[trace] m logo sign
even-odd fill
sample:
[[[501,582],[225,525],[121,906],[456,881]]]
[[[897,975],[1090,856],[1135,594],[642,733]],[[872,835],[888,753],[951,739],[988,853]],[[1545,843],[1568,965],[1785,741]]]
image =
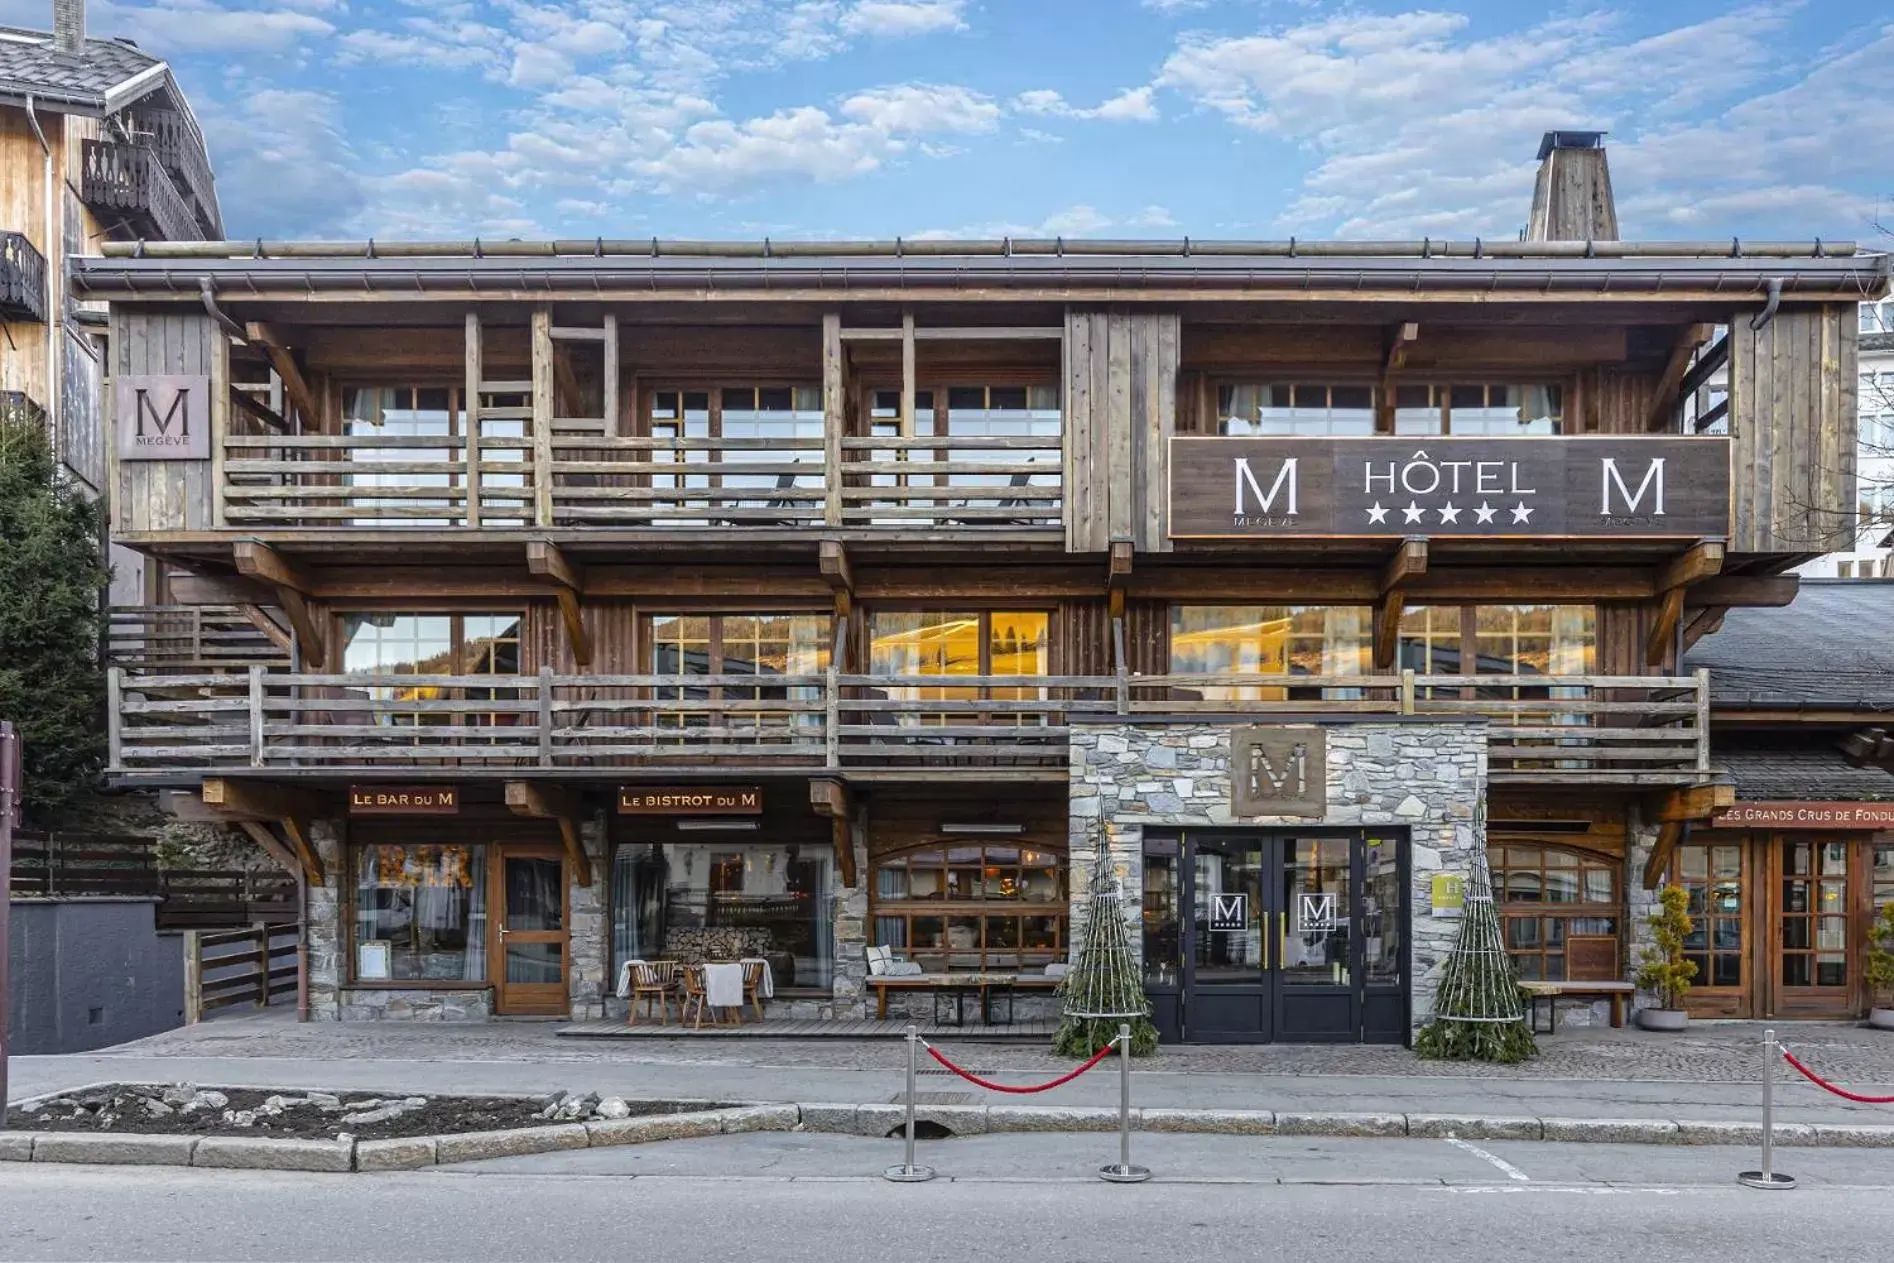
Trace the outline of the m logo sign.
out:
[[[1215,893],[1212,898],[1210,930],[1214,932],[1243,933],[1249,928],[1248,897],[1245,893]]]
[[[115,399],[119,460],[203,460],[210,456],[210,378],[206,375],[126,375],[115,379]]]
[[[1232,813],[1238,816],[1323,816],[1326,808],[1325,732],[1318,728],[1274,728],[1254,727],[1233,730],[1231,751]]]

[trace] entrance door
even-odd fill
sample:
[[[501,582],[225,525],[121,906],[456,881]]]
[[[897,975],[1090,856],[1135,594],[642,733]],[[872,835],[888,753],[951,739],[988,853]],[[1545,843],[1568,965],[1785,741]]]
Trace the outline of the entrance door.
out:
[[[1765,1017],[1841,1017],[1852,1013],[1850,912],[1851,860],[1858,847],[1847,840],[1798,837],[1790,833],[1771,849],[1771,943],[1775,959]]]
[[[1405,974],[1406,883],[1402,850],[1396,839],[1353,832],[1190,832],[1177,839],[1148,840],[1145,867],[1145,973],[1157,1023],[1165,1039],[1211,1043],[1404,1041],[1407,1033]]]
[[[495,980],[495,1005],[497,1013],[560,1015],[569,1011],[567,976],[568,935],[564,857],[558,848],[503,845],[494,847],[489,888],[497,892],[498,914],[491,949],[491,975]]]

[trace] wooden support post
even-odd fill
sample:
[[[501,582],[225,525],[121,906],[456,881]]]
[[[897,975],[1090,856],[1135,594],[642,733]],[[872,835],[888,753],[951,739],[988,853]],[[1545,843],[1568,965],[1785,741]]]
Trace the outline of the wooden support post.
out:
[[[201,1022],[203,1016],[202,993],[202,959],[201,930],[186,930],[184,934],[184,1021],[187,1026]]]
[[[262,768],[265,762],[264,666],[253,665],[248,668],[248,721],[251,767]]]
[[[839,528],[843,523],[843,440],[847,417],[844,349],[841,336],[841,314],[836,311],[824,312],[822,320],[822,356],[824,423],[825,525]]]
[[[846,785],[838,780],[815,779],[810,782],[811,807],[818,814],[830,817],[837,869],[845,887],[855,887],[857,878],[851,827],[852,818],[851,804]]]
[[[1679,822],[1661,822],[1659,829],[1659,834],[1643,873],[1643,884],[1646,889],[1656,889],[1661,885],[1664,873],[1681,838],[1684,825]]]
[[[553,673],[550,667],[542,667],[539,672],[537,693],[538,765],[542,767],[552,767],[554,762],[554,720]]]
[[[293,874],[303,871],[298,857],[273,834],[266,823],[256,820],[243,820],[236,822],[239,828],[287,872]]]
[[[232,404],[279,434],[288,434],[293,430],[290,422],[278,412],[259,400],[247,390],[239,388],[233,383],[228,392]]]
[[[1696,682],[1697,770],[1702,774],[1708,774],[1711,769],[1711,676],[1709,668],[1699,668],[1693,673]]]
[[[581,667],[590,665],[593,657],[593,646],[583,621],[581,601],[584,585],[583,571],[550,541],[536,540],[527,542],[527,565],[530,573],[552,585],[575,663]]]
[[[824,687],[825,767],[839,768],[840,674],[847,643],[848,614],[838,612],[835,621],[832,650],[827,667]]]
[[[1416,673],[1412,668],[1402,670],[1400,689],[1400,712],[1403,716],[1416,714]]]
[[[1696,351],[1713,334],[1713,326],[1705,324],[1686,326],[1673,345],[1670,355],[1652,396],[1650,411],[1646,419],[1646,431],[1657,432],[1670,430],[1669,421],[1679,405],[1679,389]]]
[[[603,333],[601,380],[603,429],[605,437],[617,437],[619,432],[620,379],[617,317],[608,312],[603,318]]]
[[[824,540],[819,542],[818,561],[819,573],[834,591],[852,594],[855,586],[852,565],[844,544],[838,540]]]
[[[1385,379],[1404,367],[1409,350],[1418,337],[1418,323],[1408,322],[1394,326],[1390,331],[1382,368],[1382,375]]]
[[[210,408],[210,471],[212,494],[212,525],[221,530],[227,523],[226,504],[227,481],[225,469],[232,419],[230,354],[231,338],[220,330],[212,330],[213,345],[210,367],[211,387]]]
[[[285,335],[274,326],[264,322],[251,322],[246,326],[247,340],[263,346],[289,400],[300,415],[300,433],[318,433],[321,426],[321,414],[314,395],[294,358]]]
[[[261,632],[286,656],[292,651],[292,639],[288,632],[258,604],[244,602],[238,604],[236,608],[241,615]]]
[[[540,307],[533,311],[531,321],[531,351],[533,468],[535,523],[543,528],[554,524],[553,506],[552,441],[555,410],[555,372],[550,308]]]
[[[1732,806],[1735,801],[1735,787],[1728,783],[1718,783],[1670,790],[1663,795],[1653,810],[1654,819],[1660,823],[1680,823],[1690,821],[1708,821],[1719,811]]]
[[[1116,713],[1123,715],[1130,714],[1129,674],[1126,653],[1124,619],[1123,614],[1114,614],[1111,619],[1112,651],[1114,670],[1114,697]]]
[[[1683,647],[1687,651],[1707,635],[1715,634],[1722,627],[1728,607],[1712,606],[1698,609],[1689,616],[1685,624],[1683,639]]]
[[[1648,665],[1658,665],[1664,661],[1681,616],[1685,592],[1684,588],[1678,587],[1667,590],[1660,600],[1656,615],[1649,630],[1645,647],[1645,660]]]
[[[324,641],[304,598],[312,586],[310,580],[269,546],[258,541],[238,541],[234,546],[234,558],[239,574],[271,584],[301,643],[305,664],[321,664],[325,659]]]
[[[465,317],[462,416],[464,439],[466,499],[465,504],[465,522],[470,529],[478,529],[481,525],[481,424],[483,355],[481,323],[477,312],[469,311]]]
[[[1664,661],[1682,616],[1686,587],[1720,574],[1725,558],[1725,545],[1721,540],[1703,540],[1666,565],[1658,575],[1656,586],[1662,597],[1657,614],[1647,637],[1645,654],[1647,665],[1657,665]]]
[[[915,431],[915,404],[917,385],[917,361],[914,317],[911,308],[902,312],[902,370],[899,410],[899,431],[902,438],[911,438]]]
[[[122,667],[114,665],[107,669],[108,701],[106,718],[108,727],[108,768],[114,770],[122,768],[123,719],[122,715],[124,671]]]
[[[252,941],[251,950],[256,969],[256,990],[253,998],[256,1009],[266,1008],[270,1000],[270,937],[268,927],[264,921],[258,920],[251,924]]]
[[[594,876],[591,860],[584,847],[576,822],[586,814],[582,798],[559,786],[533,781],[507,781],[504,788],[504,799],[509,810],[522,817],[553,820],[557,825],[567,857],[573,868],[575,880],[580,887],[591,887]]]
[[[1398,655],[1400,623],[1405,604],[1407,582],[1425,574],[1428,566],[1428,541],[1420,536],[1403,540],[1384,568],[1380,581],[1380,598],[1373,613],[1373,666],[1380,671],[1393,667]]]

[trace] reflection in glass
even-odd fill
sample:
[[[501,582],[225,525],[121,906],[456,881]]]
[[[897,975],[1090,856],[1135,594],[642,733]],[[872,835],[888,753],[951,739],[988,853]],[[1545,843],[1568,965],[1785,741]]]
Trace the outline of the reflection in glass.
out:
[[[1262,842],[1218,839],[1198,841],[1194,861],[1194,973],[1197,986],[1256,984],[1261,980],[1264,961],[1265,897]]]
[[[1177,606],[1170,610],[1170,672],[1181,675],[1221,675],[1332,676],[1364,674],[1368,671],[1370,608],[1346,606]],[[1189,690],[1192,695],[1207,700],[1285,700],[1304,697],[1342,700],[1360,696],[1358,688],[1303,689],[1270,686],[1208,684]]]
[[[358,948],[367,943],[387,943],[390,980],[480,981],[486,978],[487,915],[485,849],[476,845],[369,845],[355,851],[354,942]]]
[[[833,849],[819,845],[702,843],[638,844],[619,846],[612,868],[612,938],[614,959],[735,959],[744,954],[768,958],[777,987],[830,987],[833,975]]]
[[[899,949],[929,971],[1037,968],[1064,958],[1068,913],[1065,856],[1019,844],[959,845],[943,848],[928,848],[885,857],[875,863],[872,908],[877,945]]]

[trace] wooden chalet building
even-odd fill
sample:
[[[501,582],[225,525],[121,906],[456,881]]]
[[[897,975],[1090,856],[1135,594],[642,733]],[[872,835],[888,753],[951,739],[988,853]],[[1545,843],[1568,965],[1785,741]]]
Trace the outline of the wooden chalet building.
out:
[[[1100,842],[1138,900],[1147,985],[1172,1040],[1402,1040],[1425,1015],[1476,855],[1485,848],[1528,977],[1622,978],[1654,871],[1733,794],[1711,765],[1708,685],[1679,658],[1727,609],[1791,601],[1788,567],[1825,550],[1853,497],[1855,303],[1887,289],[1885,262],[1840,243],[1620,244],[1596,136],[1548,136],[1532,240],[1493,242],[537,242],[154,245],[79,263],[78,284],[111,304],[117,392],[142,410],[117,419],[115,538],[163,564],[149,599],[264,628],[276,648],[234,663],[212,637],[113,672],[112,773],[121,784],[166,787],[182,812],[236,821],[306,878],[311,1009],[322,1017],[622,1014],[615,969],[625,959],[758,954],[772,962],[779,1013],[838,1019],[875,1011],[865,949],[885,945],[933,972],[1030,976],[1068,955]],[[1699,387],[1727,363],[1728,397],[1701,408]]]

